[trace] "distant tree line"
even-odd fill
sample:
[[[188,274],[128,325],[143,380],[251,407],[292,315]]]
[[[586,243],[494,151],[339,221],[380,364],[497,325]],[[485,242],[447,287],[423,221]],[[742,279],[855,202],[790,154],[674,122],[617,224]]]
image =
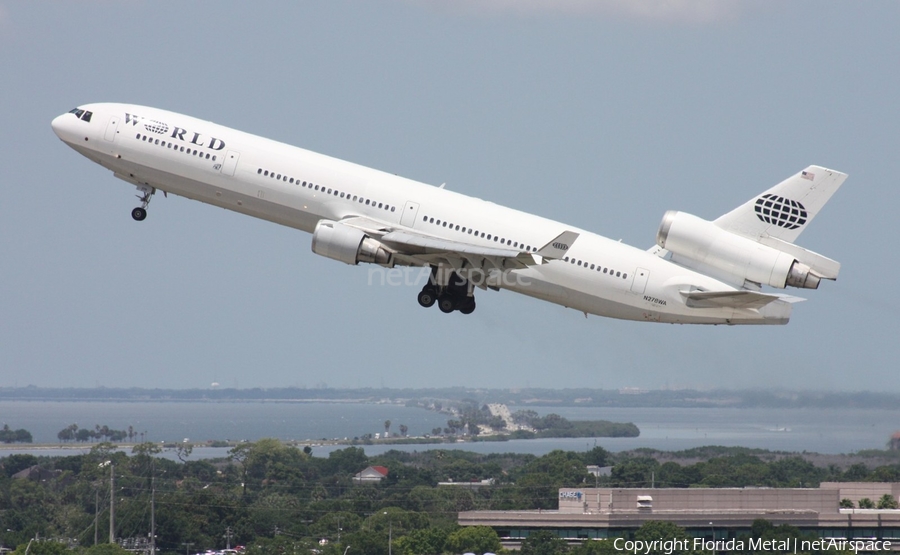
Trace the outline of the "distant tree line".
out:
[[[0,442],[9,444],[12,443],[32,443],[33,440],[32,435],[29,431],[22,429],[13,430],[5,423],[0,431]]]
[[[475,400],[479,407],[485,403],[501,403],[509,405],[554,406],[655,407],[719,407],[723,406],[746,407],[815,408],[875,408],[894,409],[900,401],[900,394],[889,392],[850,392],[721,389],[700,391],[688,389],[674,390],[621,391],[617,389],[595,389],[575,388],[561,389],[525,388],[512,391],[508,389],[481,389],[458,387],[420,389],[299,387],[277,388],[214,388],[177,390],[133,388],[43,388],[29,387],[0,387],[0,399],[23,400],[124,400],[142,401],[163,400],[200,401],[245,400],[364,400],[372,402],[393,399],[411,406],[432,407]]]
[[[130,425],[127,430],[117,430],[109,428],[107,425],[96,425],[93,429],[89,428],[81,428],[77,424],[73,424],[63,429],[58,432],[57,437],[62,442],[67,442],[76,441],[80,442],[97,441],[107,441],[116,442],[126,440],[132,441],[138,435]]]
[[[479,406],[477,402],[472,400],[466,400],[449,408],[459,416],[448,420],[445,429],[434,428],[431,435],[466,436],[477,436],[486,428],[502,434],[509,434],[509,439],[516,439],[578,437],[638,437],[640,432],[637,426],[632,423],[619,423],[607,421],[570,421],[560,415],[552,413],[542,417],[532,410],[520,410],[510,415],[513,423],[530,429],[507,430],[507,422],[500,415],[494,415],[486,404]]]
[[[526,438],[533,437],[638,437],[640,432],[637,426],[632,423],[620,423],[602,420],[594,421],[570,421],[560,415],[551,413],[541,418],[534,410],[519,410],[511,415],[514,422],[521,425],[526,425],[536,430],[533,435],[517,432],[516,437]]]

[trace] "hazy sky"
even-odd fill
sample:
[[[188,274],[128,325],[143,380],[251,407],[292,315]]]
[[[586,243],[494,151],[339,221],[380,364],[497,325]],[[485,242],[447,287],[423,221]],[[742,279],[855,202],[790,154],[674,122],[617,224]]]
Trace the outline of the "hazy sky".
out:
[[[900,295],[897,284],[898,140],[900,129],[900,2],[586,0],[342,1],[315,2],[0,1],[0,189],[0,386],[138,386],[142,387],[291,386],[650,387],[776,387],[900,391]],[[471,317],[419,308],[416,287],[370,286],[368,267],[351,267],[312,254],[308,234],[177,197],[155,197],[145,223],[131,221],[134,189],[58,141],[49,121],[79,104],[105,101],[139,103],[181,112],[401,175],[570,223],[643,248],[651,247],[663,212],[676,208],[711,220],[810,164],[824,164],[851,176],[797,243],[843,263],[839,281],[797,293],[810,301],[796,305],[788,327],[692,327],[627,322],[595,317],[507,292],[478,292],[478,309]]]

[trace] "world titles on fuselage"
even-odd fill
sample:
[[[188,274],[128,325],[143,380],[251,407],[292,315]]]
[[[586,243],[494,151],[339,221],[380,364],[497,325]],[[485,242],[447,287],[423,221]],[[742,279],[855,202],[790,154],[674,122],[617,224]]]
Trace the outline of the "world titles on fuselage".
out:
[[[172,132],[169,137],[183,142],[192,144],[199,147],[205,147],[211,150],[220,151],[224,149],[225,143],[223,140],[210,136],[208,145],[205,143],[206,137],[196,132],[192,132],[180,127],[172,126]],[[125,116],[125,123],[134,126],[141,124],[149,132],[161,135],[166,135],[169,130],[169,124],[155,120],[148,119],[142,116],[126,113]],[[190,140],[184,138],[189,133],[193,135]]]

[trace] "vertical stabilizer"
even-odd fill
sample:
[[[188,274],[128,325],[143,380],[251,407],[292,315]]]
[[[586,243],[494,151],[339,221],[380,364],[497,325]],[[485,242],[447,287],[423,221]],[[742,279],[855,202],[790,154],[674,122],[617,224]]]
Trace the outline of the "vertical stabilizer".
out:
[[[765,238],[773,238],[789,243],[793,243],[844,181],[848,174],[813,165],[787,179],[714,221],[715,225],[727,231],[758,241]]]

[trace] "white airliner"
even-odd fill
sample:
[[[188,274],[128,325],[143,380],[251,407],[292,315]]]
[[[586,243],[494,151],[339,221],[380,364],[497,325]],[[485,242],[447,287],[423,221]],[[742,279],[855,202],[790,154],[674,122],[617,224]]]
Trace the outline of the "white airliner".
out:
[[[657,233],[657,245],[644,251],[572,226],[253,135],[177,113],[136,105],[100,102],[81,106],[52,120],[54,133],[73,149],[137,187],[141,204],[131,212],[137,222],[146,218],[148,205],[156,190],[182,196],[312,233],[312,252],[349,264],[372,263],[386,267],[405,266],[431,267],[432,275],[417,297],[424,308],[437,304],[442,312],[470,313],[475,309],[474,289],[506,289],[595,315],[630,320],[690,324],[787,324],[796,297],[764,291],[762,286],[816,289],[821,279],[836,280],[841,264],[793,244],[846,178],[844,173],[812,165],[712,222],[681,212],[667,211]]]

